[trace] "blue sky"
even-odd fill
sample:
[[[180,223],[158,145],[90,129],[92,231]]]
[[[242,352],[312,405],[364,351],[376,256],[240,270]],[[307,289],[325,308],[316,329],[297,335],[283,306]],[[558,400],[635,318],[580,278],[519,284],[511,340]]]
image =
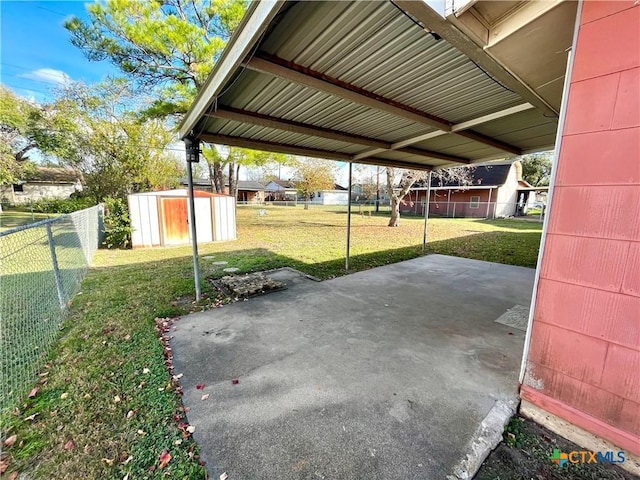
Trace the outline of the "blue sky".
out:
[[[86,20],[85,1],[44,1],[36,2],[28,1],[0,0],[0,82],[21,96],[41,101],[51,98],[51,90],[64,81],[66,76],[75,81],[81,80],[87,83],[98,82],[108,74],[117,75],[116,69],[108,62],[89,62],[80,50],[71,44],[69,34],[62,24],[73,15]]]

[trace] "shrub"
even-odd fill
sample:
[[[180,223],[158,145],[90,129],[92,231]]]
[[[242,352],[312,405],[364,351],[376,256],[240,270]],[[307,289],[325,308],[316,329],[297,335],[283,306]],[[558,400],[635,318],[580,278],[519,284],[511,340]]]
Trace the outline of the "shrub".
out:
[[[104,228],[105,232],[104,236],[103,245],[109,248],[129,248],[131,244],[131,238],[132,230],[128,208],[124,199],[108,197],[104,201]]]
[[[67,214],[93,206],[97,203],[92,198],[88,197],[76,197],[78,198],[56,199],[44,199],[33,202],[31,206],[34,212]]]

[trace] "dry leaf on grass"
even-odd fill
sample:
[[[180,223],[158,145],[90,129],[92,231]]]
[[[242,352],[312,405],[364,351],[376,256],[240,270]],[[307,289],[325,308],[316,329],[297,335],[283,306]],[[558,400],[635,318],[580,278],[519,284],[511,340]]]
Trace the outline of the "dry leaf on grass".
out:
[[[4,446],[6,447],[10,447],[15,444],[15,443],[17,439],[17,435],[14,434],[4,440]]]
[[[33,388],[30,392],[28,396],[28,398],[34,398],[37,394],[38,392],[38,388]]]
[[[3,474],[7,469],[9,465],[9,458],[7,457],[5,458],[0,459],[0,474]]]
[[[171,456],[169,452],[165,450],[163,450],[160,455],[159,458],[160,461],[159,468],[162,469],[168,464],[172,457]]]
[[[193,434],[195,431],[196,430],[195,426],[191,425],[189,425],[186,429],[187,432]]]
[[[75,448],[75,443],[72,441],[74,440],[70,440],[64,445],[64,449],[70,451],[74,450]]]
[[[18,473],[19,472],[15,471],[8,475],[8,477],[7,480],[14,480],[18,477]]]
[[[134,411],[133,410],[129,410],[126,416],[127,419],[131,419],[134,415]]]
[[[118,395],[117,394],[114,398],[114,402],[117,403],[119,403],[121,400],[120,396]]]

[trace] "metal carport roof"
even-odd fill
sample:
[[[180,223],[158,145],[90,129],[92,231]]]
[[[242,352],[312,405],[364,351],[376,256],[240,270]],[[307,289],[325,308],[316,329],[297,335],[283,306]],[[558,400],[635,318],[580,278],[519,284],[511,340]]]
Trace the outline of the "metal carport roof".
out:
[[[479,162],[553,147],[557,128],[562,86],[575,15],[575,2],[552,1],[456,2],[457,10],[450,9],[445,18],[423,1],[346,2],[281,2],[269,0],[252,3],[181,126],[181,137],[191,136],[206,142],[362,163],[426,169]]]

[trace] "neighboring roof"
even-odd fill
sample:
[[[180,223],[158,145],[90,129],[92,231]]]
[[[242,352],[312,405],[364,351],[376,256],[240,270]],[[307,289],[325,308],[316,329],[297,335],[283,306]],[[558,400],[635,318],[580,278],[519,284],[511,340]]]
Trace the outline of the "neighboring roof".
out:
[[[446,188],[459,187],[463,188],[467,187],[484,188],[498,187],[504,185],[507,179],[510,170],[512,166],[512,162],[507,163],[502,163],[473,166],[472,181],[470,185],[463,185],[458,181],[450,181],[444,182],[439,178],[434,175],[431,181],[431,188]],[[427,180],[418,180],[411,189],[427,189]]]
[[[194,178],[193,181],[193,185],[196,186],[206,186],[211,187],[211,183],[210,179],[206,178]],[[188,185],[188,178],[184,177],[180,179],[180,184],[183,185]]]
[[[297,187],[296,183],[290,180],[272,179],[267,184],[265,188],[266,188],[272,183],[277,185],[283,189],[296,189]]]
[[[334,183],[334,190],[345,191],[349,190],[348,189],[336,183],[335,185]]]
[[[238,190],[251,191],[261,191],[265,190],[265,185],[259,182],[254,181],[250,181],[238,180],[237,185]],[[225,184],[228,186],[228,183]]]
[[[479,2],[477,8],[486,13],[480,3],[492,4],[492,15],[476,25],[488,31],[474,34],[455,22],[462,12],[452,12],[444,18],[424,1],[399,0],[380,2],[323,2],[267,1],[253,2],[180,126],[180,137],[193,135],[205,142],[353,162],[427,169],[481,161],[550,148],[555,141],[568,50],[571,46],[577,2]]]
[[[82,173],[73,169],[53,167],[37,167],[36,171],[27,177],[26,181],[30,183],[46,183],[69,184],[76,184],[79,180],[82,184],[84,180]]]

